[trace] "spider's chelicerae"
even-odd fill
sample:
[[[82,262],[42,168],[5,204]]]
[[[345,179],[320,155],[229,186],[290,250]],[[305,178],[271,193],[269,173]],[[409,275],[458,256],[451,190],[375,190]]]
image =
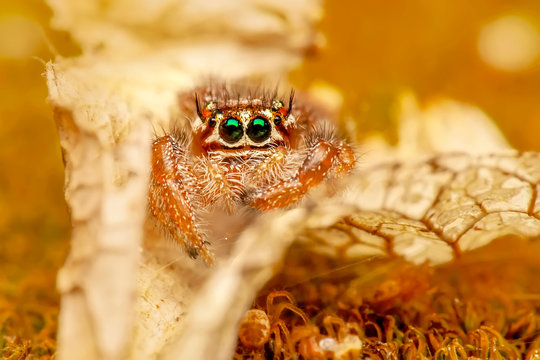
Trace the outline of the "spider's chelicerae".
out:
[[[354,152],[348,144],[336,137],[332,124],[315,111],[311,111],[301,101],[293,103],[293,91],[286,100],[275,94],[251,88],[225,85],[215,85],[197,90],[186,115],[190,118],[190,129],[175,128],[170,134],[157,138],[152,144],[152,169],[149,196],[150,210],[171,236],[183,246],[191,257],[201,256],[208,264],[215,259],[201,230],[200,210],[222,208],[232,214],[244,206],[264,211],[287,207],[299,201],[308,191],[328,178],[337,177],[349,171],[355,164]]]

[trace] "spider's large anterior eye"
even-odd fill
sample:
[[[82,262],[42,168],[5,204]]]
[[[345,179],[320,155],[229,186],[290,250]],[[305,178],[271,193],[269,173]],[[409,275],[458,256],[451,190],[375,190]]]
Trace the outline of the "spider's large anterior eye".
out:
[[[263,118],[259,117],[252,120],[248,126],[246,132],[250,139],[255,142],[259,143],[264,141],[270,137],[271,127],[268,121]]]
[[[229,143],[234,143],[241,139],[244,133],[242,125],[240,121],[234,118],[229,118],[221,123],[219,131],[220,135],[222,139]]]

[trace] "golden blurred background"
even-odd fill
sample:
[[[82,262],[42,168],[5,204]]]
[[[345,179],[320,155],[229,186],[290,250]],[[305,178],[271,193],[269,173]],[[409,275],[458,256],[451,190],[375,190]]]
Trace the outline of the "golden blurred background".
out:
[[[423,106],[438,98],[450,98],[479,107],[497,123],[512,145],[521,150],[540,150],[540,2],[536,0],[478,0],[473,2],[466,0],[443,1],[421,0],[382,2],[350,0],[346,1],[327,1],[320,29],[324,35],[323,46],[303,66],[292,74],[292,80],[299,88],[307,88],[315,84],[327,84],[343,93],[343,116],[354,119],[365,132],[375,131],[383,133],[390,141],[395,141],[396,101],[404,91],[413,91]],[[0,344],[3,356],[17,359],[32,354],[38,358],[48,358],[53,354],[58,300],[54,285],[57,270],[67,254],[70,223],[63,197],[63,169],[60,150],[51,111],[46,101],[47,91],[43,75],[44,63],[57,55],[74,56],[79,52],[67,33],[52,30],[48,23],[52,13],[43,0],[3,0],[0,4],[0,284]]]
[[[424,105],[438,98],[447,97],[479,107],[498,124],[513,146],[523,150],[540,150],[540,28],[540,2],[535,0],[506,1],[502,0],[478,0],[473,2],[465,0],[443,1],[417,0],[376,2],[378,1],[326,1],[325,16],[320,28],[326,37],[326,47],[318,57],[309,60],[304,67],[295,73],[295,82],[304,87],[314,80],[320,80],[338,88],[345,94],[344,115],[349,116],[359,123],[361,129],[382,131],[391,136],[396,119],[393,107],[400,93],[411,90]]]
[[[63,168],[60,150],[51,111],[46,101],[47,91],[44,76],[44,62],[55,57],[48,41],[62,54],[68,55],[77,54],[77,46],[71,43],[68,34],[52,31],[48,25],[51,12],[43,1],[0,1],[0,244],[0,349],[0,358],[23,359],[32,354],[38,358],[48,358],[53,352],[55,347],[54,338],[59,299],[55,289],[56,272],[67,255],[70,223],[66,207],[63,200]]]

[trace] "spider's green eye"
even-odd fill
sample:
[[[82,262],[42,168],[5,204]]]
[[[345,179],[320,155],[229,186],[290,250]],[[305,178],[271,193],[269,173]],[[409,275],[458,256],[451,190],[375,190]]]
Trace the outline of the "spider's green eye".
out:
[[[242,125],[240,121],[234,118],[229,118],[221,123],[219,133],[222,139],[229,143],[234,143],[241,139],[244,133]]]
[[[270,137],[271,127],[269,123],[265,118],[257,117],[251,121],[247,128],[246,132],[250,139],[255,142],[258,143],[262,142],[266,140]]]

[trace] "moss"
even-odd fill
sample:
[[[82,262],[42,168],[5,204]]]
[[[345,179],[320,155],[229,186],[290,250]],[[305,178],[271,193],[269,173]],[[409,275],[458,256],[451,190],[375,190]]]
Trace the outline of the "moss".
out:
[[[409,359],[466,359],[470,357],[485,359],[511,359],[532,358],[540,353],[540,335],[537,330],[540,324],[540,279],[536,274],[540,273],[540,243],[505,237],[480,250],[472,251],[451,263],[433,268],[428,264],[414,265],[398,259],[374,260],[343,264],[297,246],[290,250],[281,271],[260,292],[253,308],[265,309],[266,298],[277,291],[285,290],[292,295],[294,306],[305,313],[309,320],[307,324],[298,321],[298,317],[290,312],[281,312],[279,319],[270,317],[271,322],[283,321],[285,328],[278,329],[283,345],[276,347],[276,333],[269,337],[265,345],[257,349],[248,349],[239,343],[236,353],[237,358],[254,357],[287,359],[295,358],[323,358],[357,358],[362,356],[374,359],[400,358]],[[311,326],[312,330],[303,337],[292,338],[297,328]],[[353,335],[361,340],[362,346],[347,344]],[[328,343],[342,352],[324,352]],[[306,343],[310,351],[306,353]]]

